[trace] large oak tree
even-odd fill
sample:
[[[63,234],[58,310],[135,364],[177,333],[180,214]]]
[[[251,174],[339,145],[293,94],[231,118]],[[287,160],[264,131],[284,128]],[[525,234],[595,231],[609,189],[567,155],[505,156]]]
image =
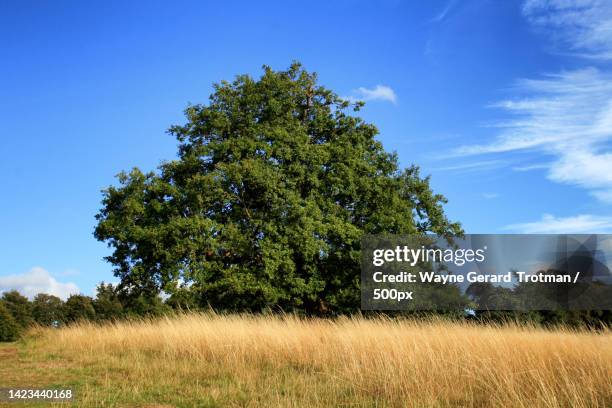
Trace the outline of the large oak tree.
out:
[[[431,232],[451,236],[461,232],[459,224],[448,221],[443,211],[444,197],[431,191],[428,178],[420,177],[418,167],[400,169],[396,155],[385,151],[376,137],[378,129],[354,114],[363,104],[349,102],[317,83],[317,77],[295,62],[287,71],[275,71],[266,66],[259,80],[243,74],[233,81],[216,84],[207,104],[190,106],[185,110],[187,122],[168,131],[178,139],[178,159],[161,164],[156,172],[144,173],[137,168],[119,175],[120,185],[106,188],[95,232],[97,239],[107,242],[114,252],[107,258],[115,267],[115,274],[121,279],[120,290],[127,296],[157,295],[161,290],[171,293],[188,291],[200,305],[209,305],[221,309],[258,311],[269,307],[314,312],[355,310],[359,306],[360,238],[366,233],[413,234]]]

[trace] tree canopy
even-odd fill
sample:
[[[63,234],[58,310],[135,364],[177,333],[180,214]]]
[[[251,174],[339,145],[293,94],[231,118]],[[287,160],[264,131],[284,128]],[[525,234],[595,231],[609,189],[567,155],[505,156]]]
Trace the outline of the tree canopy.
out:
[[[118,175],[119,185],[105,189],[95,236],[114,250],[106,259],[114,265],[123,296],[154,296],[162,291],[171,294],[188,292],[197,303],[222,309],[256,311],[274,307],[317,313],[354,310],[359,306],[360,240],[363,235],[380,233],[419,234],[430,232],[450,236],[462,233],[459,224],[449,221],[443,211],[444,197],[431,191],[428,177],[421,177],[418,167],[400,168],[396,154],[387,152],[376,138],[378,128],[355,115],[364,103],[351,103],[318,83],[316,74],[308,72],[295,62],[286,71],[275,71],[267,66],[259,79],[244,75],[216,84],[207,104],[191,105],[185,111],[187,123],[171,127],[169,131],[178,141],[178,158],[161,164],[156,172],[144,172],[136,168]]]

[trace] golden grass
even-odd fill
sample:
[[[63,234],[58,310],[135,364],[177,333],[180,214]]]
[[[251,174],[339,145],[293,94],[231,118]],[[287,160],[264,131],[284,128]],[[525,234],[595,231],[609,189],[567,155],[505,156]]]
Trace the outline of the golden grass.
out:
[[[448,406],[577,407],[612,406],[612,336],[610,332],[596,333],[562,329],[552,331],[525,326],[481,326],[431,319],[427,321],[351,318],[332,320],[236,315],[192,314],[152,321],[124,322],[100,326],[86,323],[58,330],[45,329],[38,333],[31,351],[87,370],[87,380],[77,386],[81,405],[127,406],[153,404],[172,406],[300,406],[318,407],[339,406]]]

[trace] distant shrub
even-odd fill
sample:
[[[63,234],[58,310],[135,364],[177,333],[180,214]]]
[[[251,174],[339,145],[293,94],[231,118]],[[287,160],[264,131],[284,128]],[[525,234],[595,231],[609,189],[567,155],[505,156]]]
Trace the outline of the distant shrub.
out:
[[[15,322],[22,328],[25,328],[31,325],[34,321],[32,314],[32,305],[28,298],[22,295],[17,290],[13,290],[4,293],[2,297],[5,306],[13,317]]]
[[[41,293],[34,298],[32,305],[32,314],[35,321],[42,326],[51,326],[57,322],[62,322],[65,320],[64,311],[64,303],[59,297],[52,295]]]
[[[72,322],[82,320],[95,320],[95,311],[92,300],[90,297],[82,295],[71,295],[67,300],[64,305],[65,318],[68,322]]]
[[[123,314],[123,306],[113,285],[102,282],[96,288],[97,293],[96,297],[93,301],[93,305],[95,310],[96,320],[109,320],[121,318]]]
[[[0,342],[7,342],[16,340],[19,334],[20,329],[14,318],[8,309],[5,305],[3,301],[0,301]]]

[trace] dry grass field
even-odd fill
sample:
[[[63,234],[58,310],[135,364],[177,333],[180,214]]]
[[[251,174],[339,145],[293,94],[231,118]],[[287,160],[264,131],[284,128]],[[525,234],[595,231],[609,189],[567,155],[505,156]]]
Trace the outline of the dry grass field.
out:
[[[0,347],[0,386],[72,387],[78,396],[76,406],[138,406],[142,407],[251,406],[315,407],[360,406],[426,407],[430,406],[587,407],[612,407],[612,334],[559,330],[554,331],[516,325],[492,327],[432,319],[427,321],[351,318],[329,320],[237,315],[192,314],[153,321],[124,322],[100,326],[83,324],[61,329],[36,329],[21,343]]]

